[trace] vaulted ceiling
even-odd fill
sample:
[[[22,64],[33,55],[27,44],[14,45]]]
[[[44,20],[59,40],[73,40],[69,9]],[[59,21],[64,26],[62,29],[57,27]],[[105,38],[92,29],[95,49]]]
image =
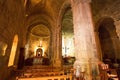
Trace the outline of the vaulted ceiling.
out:
[[[53,20],[53,22],[57,20],[59,15],[60,10],[62,6],[65,1],[71,1],[69,0],[27,0],[26,7],[26,13],[28,16],[28,18],[32,16],[40,15],[41,16],[40,20],[44,20],[43,21],[45,25],[44,24],[44,28],[46,24],[47,27],[49,25],[47,24],[52,24],[51,20],[52,22]],[[106,6],[110,6],[109,5],[114,3],[114,0],[92,0],[91,5],[93,16],[94,20],[95,19],[97,15],[98,15],[101,10],[103,10]],[[72,12],[70,8],[69,11],[68,9],[64,15],[62,23],[63,28],[62,26],[63,31],[67,31],[69,33],[74,31],[72,31],[73,29],[72,16]],[[36,30],[32,32],[38,32],[34,34],[42,33],[38,31],[40,31],[43,29],[39,30],[43,27],[38,27],[40,28],[38,29],[33,29]]]

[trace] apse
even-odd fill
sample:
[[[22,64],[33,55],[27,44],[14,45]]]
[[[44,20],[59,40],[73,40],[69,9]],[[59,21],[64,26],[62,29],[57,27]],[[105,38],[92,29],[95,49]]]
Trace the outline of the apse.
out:
[[[49,51],[50,43],[50,32],[48,28],[44,25],[43,24],[39,24],[39,25],[34,26],[29,33],[29,37],[28,44],[25,46],[27,47],[26,54],[26,58],[29,57],[33,57],[37,55],[40,55],[38,54],[37,53],[37,49],[40,48],[41,48],[43,54],[42,55],[42,56],[46,56],[49,57],[49,53],[50,49]]]

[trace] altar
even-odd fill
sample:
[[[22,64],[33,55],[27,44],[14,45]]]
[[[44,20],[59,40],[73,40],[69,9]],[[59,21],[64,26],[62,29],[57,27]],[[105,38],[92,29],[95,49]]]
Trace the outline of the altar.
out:
[[[33,65],[42,65],[43,59],[42,57],[34,57],[33,60]]]
[[[50,59],[49,58],[41,57],[34,57],[33,60],[33,65],[49,65],[50,63]]]
[[[39,48],[37,48],[34,56],[30,57],[29,57],[25,60],[25,64],[27,65],[31,65],[29,66],[34,65],[49,65],[50,64],[50,60],[47,53],[43,51],[43,49],[41,45],[39,46],[37,47]]]

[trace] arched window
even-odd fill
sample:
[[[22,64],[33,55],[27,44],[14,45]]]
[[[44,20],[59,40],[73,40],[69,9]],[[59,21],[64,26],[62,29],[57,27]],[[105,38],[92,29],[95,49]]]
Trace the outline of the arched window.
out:
[[[6,43],[2,41],[0,41],[0,56],[5,56],[5,53],[8,45]]]
[[[11,51],[9,60],[8,67],[14,65],[15,54],[16,52],[18,41],[18,35],[15,35],[14,38]]]

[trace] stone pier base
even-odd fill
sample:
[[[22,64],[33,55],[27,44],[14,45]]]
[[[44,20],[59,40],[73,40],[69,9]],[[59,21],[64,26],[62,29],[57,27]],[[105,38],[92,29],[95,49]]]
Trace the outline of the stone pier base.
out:
[[[77,70],[79,68],[80,75],[82,73],[84,73],[84,76],[85,80],[99,80],[99,75],[98,77],[99,72],[98,69],[98,65],[97,61],[93,61],[95,62],[91,61],[91,59],[83,59],[79,60],[76,60],[74,64],[74,69]],[[76,76],[76,71],[74,73]]]

